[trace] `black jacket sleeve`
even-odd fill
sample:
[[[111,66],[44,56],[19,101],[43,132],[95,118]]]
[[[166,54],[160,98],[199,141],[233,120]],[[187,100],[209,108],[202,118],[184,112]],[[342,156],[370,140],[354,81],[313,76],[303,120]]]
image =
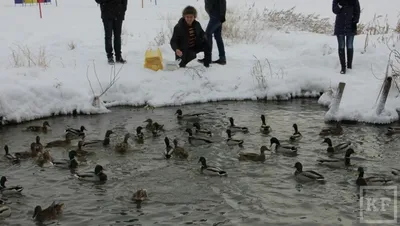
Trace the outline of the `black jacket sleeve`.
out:
[[[332,6],[332,10],[334,14],[339,14],[341,9],[338,4],[339,4],[338,1],[339,0],[333,0]]]
[[[174,28],[172,36],[170,42],[171,47],[175,52],[178,48],[179,50],[179,45],[181,37],[181,31],[178,25],[177,24]]]
[[[209,15],[212,11],[213,7],[213,2],[216,0],[205,0],[205,10]]]
[[[223,18],[225,18],[226,14],[226,0],[220,0],[220,16]]]
[[[360,13],[361,9],[360,11],[360,5],[359,0],[356,0],[355,3],[354,9],[353,22],[355,23],[359,23]]]
[[[95,0],[96,2],[96,3],[100,4],[105,3],[111,1],[109,0]]]

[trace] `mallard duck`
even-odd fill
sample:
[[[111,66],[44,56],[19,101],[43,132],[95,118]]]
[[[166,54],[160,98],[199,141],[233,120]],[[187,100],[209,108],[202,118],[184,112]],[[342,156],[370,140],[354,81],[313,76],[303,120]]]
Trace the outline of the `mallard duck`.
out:
[[[48,127],[50,127],[50,123],[49,125],[48,121],[44,121],[42,126],[30,126],[26,128],[27,131],[40,132],[46,132],[48,131]]]
[[[293,146],[285,146],[281,145],[279,140],[275,137],[272,137],[270,140],[270,146],[272,147],[273,144],[275,144],[275,147],[271,150],[273,150],[277,153],[279,153],[290,156],[296,156],[298,151],[297,147]]]
[[[320,133],[318,134],[322,136],[333,135],[342,135],[343,133],[343,128],[341,126],[340,122],[337,122],[335,127],[326,128],[322,129]]]
[[[140,189],[138,190],[133,194],[132,199],[134,201],[137,203],[137,208],[140,208],[141,207],[141,203],[148,198],[147,190],[145,189]]]
[[[294,174],[296,179],[301,182],[319,181],[321,182],[325,181],[325,177],[320,174],[316,172],[311,170],[305,171],[303,171],[303,166],[300,162],[296,162],[294,166],[296,169],[296,170]]]
[[[106,146],[110,144],[110,138],[111,134],[115,133],[111,130],[107,130],[105,136],[103,140],[98,140],[84,141],[83,146],[88,147],[102,145],[102,146]]]
[[[294,133],[293,134],[290,138],[291,141],[300,140],[302,138],[302,134],[298,131],[298,127],[297,124],[293,124]]]
[[[45,168],[54,166],[53,159],[51,156],[49,151],[47,150],[45,151],[39,155],[36,161],[36,162],[38,165],[39,166]]]
[[[85,132],[83,131],[87,131],[85,127],[83,126],[81,126],[80,129],[68,128],[65,130],[66,134],[65,135],[67,139],[67,136],[70,140],[77,139],[83,139],[85,136]]]
[[[151,131],[154,137],[155,136],[159,136],[159,134],[162,130],[163,132],[163,126],[159,124],[156,122],[154,122],[153,125],[153,127]]]
[[[102,181],[106,181],[107,179],[107,175],[103,172],[104,168],[100,165],[96,165],[94,172],[84,173],[76,173],[75,176],[80,180],[91,181],[95,182]]]
[[[392,181],[392,180],[388,178],[375,176],[364,178],[364,171],[363,167],[359,167],[358,170],[359,174],[357,180],[356,179],[356,184],[359,186],[373,186],[386,185],[387,183]]]
[[[333,146],[332,142],[330,138],[325,138],[321,144],[325,144],[324,143],[328,144],[327,153],[330,154],[341,154],[347,150],[351,145],[351,142],[346,142],[340,143],[334,146]]]
[[[65,140],[58,140],[52,141],[46,144],[45,148],[60,147],[65,147],[70,145],[71,143],[71,139],[70,141],[69,137],[65,137]]]
[[[341,168],[345,167],[346,168],[350,166],[350,156],[355,153],[353,149],[351,148],[349,148],[346,152],[344,159],[321,159],[317,160],[319,163],[328,167],[335,168]]]
[[[232,133],[230,129],[227,129],[226,132],[228,137],[226,141],[227,144],[231,146],[237,145],[241,147],[242,147],[244,142],[243,140],[235,139],[232,138]]]
[[[180,109],[178,109],[175,114],[176,116],[177,114],[177,119],[180,120],[187,120],[189,121],[194,120],[198,120],[200,115],[208,114],[206,113],[201,113],[187,114],[183,114],[182,110]]]
[[[139,143],[143,143],[144,141],[144,135],[142,131],[144,129],[140,126],[139,125],[136,129],[136,131],[135,140]]]
[[[45,221],[52,220],[56,219],[59,215],[61,215],[63,211],[64,205],[63,203],[59,203],[53,202],[49,207],[43,210],[42,209],[40,205],[36,206],[34,210],[34,214],[32,218],[39,222],[43,222]]]
[[[261,146],[260,150],[260,154],[254,153],[242,153],[244,152],[239,153],[239,155],[238,159],[241,161],[246,160],[257,161],[264,162],[266,159],[265,155],[265,151],[269,151],[269,149],[265,146]]]
[[[399,134],[400,132],[400,127],[388,127],[386,135],[388,135]]]
[[[4,147],[5,153],[4,158],[13,163],[13,164],[17,164],[20,163],[20,159],[16,156],[9,153],[9,149],[8,145],[5,145]]]
[[[231,117],[229,117],[230,124],[229,129],[233,132],[241,132],[245,133],[249,132],[248,128],[247,127],[243,127],[237,126],[234,124],[234,119]]]
[[[211,137],[212,136],[212,132],[206,129],[203,129],[201,128],[199,123],[198,122],[194,122],[196,123],[193,123],[193,125],[195,128],[195,133],[199,133],[206,134]]]
[[[34,156],[35,156],[39,153],[43,151],[43,144],[42,146],[40,136],[36,136],[35,141],[36,142],[31,143],[31,150]]]
[[[188,137],[188,142],[191,144],[200,144],[213,143],[212,141],[205,138],[197,137],[193,136],[193,133],[191,129],[189,128],[188,127],[185,131],[187,132],[189,136]]]
[[[53,162],[54,166],[64,168],[70,169],[72,171],[76,170],[79,164],[75,157],[77,156],[77,152],[75,150],[71,150],[70,152],[69,150],[69,159],[67,160],[61,160],[57,161],[53,160]]]
[[[170,144],[170,142],[168,137],[165,137],[164,141],[166,146],[165,150],[164,155],[166,159],[170,159],[172,156],[172,154],[174,151],[173,147]]]
[[[4,176],[2,176],[0,180],[0,193],[4,195],[6,195],[20,193],[22,192],[23,188],[22,186],[16,186],[6,187],[5,182],[8,181],[6,177]]]
[[[227,172],[218,167],[208,166],[204,157],[200,157],[199,162],[200,163],[202,164],[200,169],[202,174],[216,175],[221,176],[227,176]]]
[[[266,125],[266,120],[265,115],[261,115],[261,118],[262,124],[260,128],[260,131],[263,133],[267,134],[271,132],[272,130],[270,126],[268,125]]]
[[[155,123],[157,122],[153,122],[153,120],[149,118],[150,119],[148,119],[143,122],[147,123],[145,127],[148,131],[153,132],[154,128],[154,123]],[[156,129],[161,130],[163,131],[164,129],[163,127],[165,126],[158,123],[156,124],[158,124],[158,128]]]
[[[123,142],[116,144],[115,149],[115,151],[122,153],[127,152],[130,147],[129,142],[128,144],[128,140],[130,137],[131,136],[130,133],[126,133],[128,134],[125,134]]]
[[[188,154],[187,151],[185,151],[183,147],[179,147],[178,145],[178,141],[179,140],[175,139],[173,141],[174,147],[174,151],[173,149],[174,156],[175,156],[181,159],[186,159],[188,158]]]
[[[0,219],[3,219],[8,217],[11,216],[11,208],[5,205],[5,202],[2,200],[0,200]]]
[[[75,150],[77,154],[75,155],[80,156],[85,156],[91,153],[92,152],[90,152],[83,150],[84,141],[79,141],[78,144],[78,146],[76,150]]]

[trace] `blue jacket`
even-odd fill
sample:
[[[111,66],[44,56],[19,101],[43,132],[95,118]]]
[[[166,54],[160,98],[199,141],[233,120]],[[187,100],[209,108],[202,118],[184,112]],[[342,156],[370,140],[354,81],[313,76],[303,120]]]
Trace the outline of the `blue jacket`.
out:
[[[205,0],[205,9],[209,16],[217,19],[224,19],[226,14],[226,0]]]
[[[336,14],[335,26],[334,31],[334,35],[356,35],[357,25],[359,21],[360,15],[360,7],[359,0],[333,0],[332,9],[333,13]]]

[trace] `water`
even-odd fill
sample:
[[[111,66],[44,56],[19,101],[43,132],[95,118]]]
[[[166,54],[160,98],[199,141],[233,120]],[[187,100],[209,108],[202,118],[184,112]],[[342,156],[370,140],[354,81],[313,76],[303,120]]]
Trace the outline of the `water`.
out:
[[[211,129],[214,133],[214,139],[219,142],[207,146],[193,147],[184,142],[187,136],[184,131],[187,125],[177,121],[174,115],[177,108],[173,107],[152,110],[125,108],[114,108],[111,113],[102,115],[52,118],[48,120],[52,128],[52,132],[42,136],[42,143],[61,138],[66,125],[76,128],[86,125],[88,139],[101,139],[107,129],[112,129],[117,134],[111,141],[121,140],[126,131],[134,133],[136,127],[149,117],[164,124],[167,130],[166,135],[171,138],[177,137],[181,140],[180,145],[190,152],[188,161],[166,160],[161,157],[164,149],[163,136],[155,138],[149,137],[142,146],[132,143],[134,150],[123,155],[115,153],[112,149],[102,149],[94,150],[96,155],[88,157],[88,163],[79,167],[83,171],[92,170],[97,163],[105,167],[109,180],[102,185],[79,181],[70,177],[68,171],[54,168],[41,169],[30,161],[25,161],[19,166],[1,162],[0,174],[9,177],[8,186],[19,184],[25,188],[22,196],[8,197],[7,201],[13,212],[11,217],[0,223],[2,225],[34,225],[32,217],[35,205],[49,206],[54,200],[65,202],[64,214],[58,219],[61,225],[281,225],[358,225],[359,207],[358,193],[354,184],[357,176],[356,169],[347,170],[334,170],[316,165],[316,159],[325,155],[326,146],[321,145],[322,138],[317,135],[324,125],[323,118],[326,109],[316,104],[315,100],[303,100],[273,103],[247,102],[229,102],[192,105],[181,107],[184,113],[209,111],[210,115],[201,120],[203,126]],[[399,155],[397,148],[400,141],[396,137],[390,138],[384,135],[386,127],[362,125],[344,125],[345,135],[333,138],[334,144],[344,139],[357,143],[356,156],[367,160],[352,163],[364,166],[367,176],[372,173],[390,173],[390,167],[398,167]],[[292,124],[297,123],[304,137],[298,144],[300,154],[296,157],[286,157],[279,155],[269,155],[265,163],[239,162],[236,155],[240,151],[250,151],[257,152],[262,144],[269,144],[270,136],[259,134],[260,114],[266,114],[267,122],[274,130],[272,134],[282,141],[287,141],[292,132]],[[26,151],[37,134],[20,131],[27,126],[41,124],[43,120],[14,126],[3,128],[0,132],[0,145],[9,144],[11,152]],[[299,184],[293,179],[294,167],[296,161],[302,162],[305,169],[313,169],[324,175],[328,180],[326,184]],[[227,120],[230,116],[234,117],[236,124],[250,127],[250,134],[238,134],[234,137],[245,139],[244,148],[235,147],[231,148],[224,143]],[[198,159],[201,155],[207,158],[209,164],[221,167],[229,173],[227,178],[200,176]],[[130,199],[133,192],[140,188],[146,188],[149,193],[149,200],[145,201],[140,210]],[[50,151],[55,158],[67,158],[67,150],[54,148]],[[383,214],[379,215],[390,220],[390,215]]]

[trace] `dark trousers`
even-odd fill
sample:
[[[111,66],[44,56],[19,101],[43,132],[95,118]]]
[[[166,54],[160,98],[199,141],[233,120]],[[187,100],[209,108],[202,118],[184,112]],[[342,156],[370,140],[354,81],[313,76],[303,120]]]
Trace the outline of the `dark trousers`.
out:
[[[194,48],[190,48],[186,50],[181,50],[183,54],[181,57],[175,55],[176,60],[179,59],[181,59],[181,61],[179,65],[180,67],[184,67],[190,62],[194,59],[196,58],[196,54],[200,52],[204,52],[204,62],[211,63],[211,53],[210,48],[207,42],[205,42],[200,46],[195,46]]]
[[[352,35],[337,35],[338,47],[340,49],[345,49],[343,48],[347,47],[347,49],[353,49],[354,36]]]
[[[107,58],[112,58],[113,56],[112,37],[114,33],[114,50],[116,58],[121,57],[121,38],[122,26],[123,20],[117,19],[103,19],[103,23],[105,32],[105,50],[107,54]]]
[[[210,49],[212,52],[213,44],[212,36],[213,34],[216,41],[219,53],[219,58],[222,60],[226,60],[224,44],[222,37],[222,24],[219,19],[217,19],[211,16],[208,24],[206,30],[207,39],[209,43]]]

